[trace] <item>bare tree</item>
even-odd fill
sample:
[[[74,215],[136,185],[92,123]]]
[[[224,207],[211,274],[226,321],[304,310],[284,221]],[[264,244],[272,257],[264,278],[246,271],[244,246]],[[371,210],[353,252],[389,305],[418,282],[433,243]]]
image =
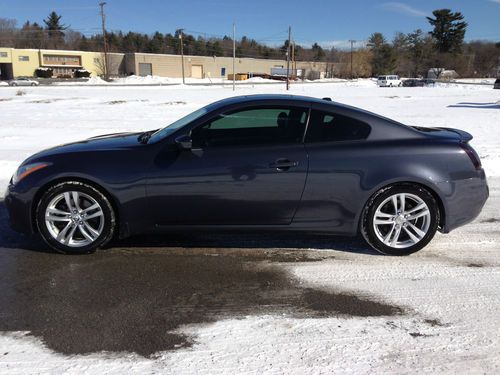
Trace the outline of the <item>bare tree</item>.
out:
[[[16,36],[15,34],[17,30],[17,21],[13,19],[0,18],[0,45],[7,47],[14,47]]]

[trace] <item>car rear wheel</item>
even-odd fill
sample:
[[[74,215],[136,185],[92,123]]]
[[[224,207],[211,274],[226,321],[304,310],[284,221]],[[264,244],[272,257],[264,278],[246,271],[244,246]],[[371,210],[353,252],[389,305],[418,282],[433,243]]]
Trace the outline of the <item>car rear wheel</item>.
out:
[[[384,254],[401,256],[411,254],[425,247],[432,239],[437,231],[440,215],[438,204],[432,194],[424,188],[416,185],[404,184],[391,186],[380,190],[371,198],[365,207],[362,217],[362,233],[366,241],[376,250]]]
[[[89,253],[104,245],[111,240],[115,227],[115,214],[109,201],[100,191],[89,185],[78,182],[63,182],[48,189],[43,195],[38,204],[36,214],[38,230],[45,242],[54,250],[64,253]]]
[[[36,86],[36,83],[31,83],[31,86]]]

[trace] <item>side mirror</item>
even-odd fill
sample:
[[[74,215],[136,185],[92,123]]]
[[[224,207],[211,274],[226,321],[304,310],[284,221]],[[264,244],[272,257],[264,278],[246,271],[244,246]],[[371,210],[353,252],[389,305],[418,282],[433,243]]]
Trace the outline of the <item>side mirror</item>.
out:
[[[184,135],[177,137],[175,140],[175,142],[177,146],[180,150],[191,150],[192,148],[192,138],[188,135]]]

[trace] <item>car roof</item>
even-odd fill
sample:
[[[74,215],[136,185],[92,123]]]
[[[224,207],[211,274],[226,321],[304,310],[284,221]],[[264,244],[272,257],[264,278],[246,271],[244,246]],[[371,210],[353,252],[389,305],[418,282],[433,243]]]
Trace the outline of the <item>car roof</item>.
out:
[[[354,107],[330,100],[330,98],[318,98],[306,96],[285,94],[255,94],[251,95],[237,96],[220,100],[211,104],[209,109],[215,109],[236,104],[242,104],[255,102],[276,101],[284,101],[293,105],[294,101],[296,104],[303,103],[314,103],[325,104],[337,107],[341,107],[358,111],[364,111],[361,109]]]
[[[298,103],[317,103],[323,105],[330,106],[334,109],[343,109],[353,111],[383,119],[392,122],[396,122],[396,121],[366,110],[356,107],[344,104],[325,98],[318,98],[300,95],[282,94],[255,94],[251,95],[237,96],[220,100],[209,105],[209,110],[214,110],[235,104],[242,104],[256,102],[274,101],[284,101],[288,104]]]

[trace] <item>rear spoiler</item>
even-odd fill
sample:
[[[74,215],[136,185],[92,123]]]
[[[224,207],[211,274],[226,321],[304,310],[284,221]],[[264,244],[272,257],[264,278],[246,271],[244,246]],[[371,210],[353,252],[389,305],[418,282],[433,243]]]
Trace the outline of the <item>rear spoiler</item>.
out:
[[[452,132],[458,134],[460,138],[460,141],[464,143],[468,143],[469,141],[473,139],[473,136],[469,133],[465,131],[459,129],[451,128],[440,127],[437,129],[439,129]]]

